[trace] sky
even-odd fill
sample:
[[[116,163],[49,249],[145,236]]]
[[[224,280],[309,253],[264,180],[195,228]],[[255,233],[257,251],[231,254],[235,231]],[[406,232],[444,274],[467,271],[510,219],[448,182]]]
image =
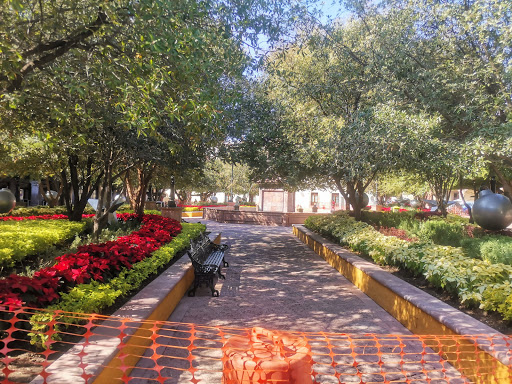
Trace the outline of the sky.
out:
[[[318,0],[309,8],[313,11],[319,9],[322,15],[318,20],[324,25],[336,19],[343,18],[347,17],[348,13],[345,9],[340,3],[343,0],[326,0],[324,1]],[[259,54],[269,51],[269,47],[264,36],[261,36],[258,43],[258,47],[260,48]],[[248,47],[249,52],[252,57],[260,57],[256,53],[254,49]]]

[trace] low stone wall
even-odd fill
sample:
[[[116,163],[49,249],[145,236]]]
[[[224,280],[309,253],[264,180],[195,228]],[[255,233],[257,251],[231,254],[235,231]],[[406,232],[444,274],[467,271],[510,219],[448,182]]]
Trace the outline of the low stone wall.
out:
[[[247,224],[252,224],[272,226],[291,226],[295,224],[303,224],[307,217],[314,215],[324,215],[326,214],[310,213],[303,213],[289,212],[285,213],[279,212],[266,212],[236,211],[231,208],[204,208],[203,219],[224,223]]]
[[[167,207],[163,207],[162,209],[161,207],[161,213],[163,217],[167,217],[173,219],[177,221],[181,221],[183,209],[180,207],[171,208]]]

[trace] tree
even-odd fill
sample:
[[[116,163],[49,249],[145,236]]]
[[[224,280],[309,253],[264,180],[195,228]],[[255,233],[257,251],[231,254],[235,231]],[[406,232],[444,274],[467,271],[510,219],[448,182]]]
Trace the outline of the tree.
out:
[[[400,152],[400,142],[391,143],[393,127],[385,124],[385,120],[380,117],[386,110],[380,110],[379,101],[376,95],[379,85],[371,71],[370,58],[366,53],[364,42],[359,38],[363,25],[357,22],[344,24],[326,37],[319,33],[299,38],[296,44],[289,46],[280,54],[273,56],[267,66],[264,94],[271,104],[268,115],[281,123],[277,126],[251,126],[252,130],[244,140],[248,141],[246,156],[254,159],[259,147],[272,152],[271,163],[282,163],[284,167],[269,175],[280,180],[285,175],[288,180],[295,180],[294,187],[300,184],[335,185],[353,208],[357,219],[360,217],[364,192],[377,173],[397,164],[396,153]],[[260,159],[259,164],[265,164],[265,159]]]
[[[173,157],[183,148],[197,151],[224,138],[220,127],[209,123],[217,111],[220,83],[241,75],[249,60],[240,45],[255,40],[259,33],[269,32],[273,40],[282,30],[275,24],[290,17],[292,9],[279,2],[255,1],[241,3],[237,2],[153,1],[146,0],[135,2],[123,0],[112,2],[62,0],[49,2],[11,0],[1,10],[0,35],[10,37],[2,41],[0,57],[0,115],[3,121],[0,129],[11,132],[33,132],[52,150],[60,155],[60,174],[70,218],[76,220],[80,218],[86,203],[94,191],[100,190],[100,207],[106,205],[106,211],[97,213],[94,226],[100,231],[109,210],[112,186],[116,178],[135,168],[146,175],[139,178],[141,192],[155,164],[138,158],[120,168],[120,161],[128,159],[121,138],[126,132],[154,136],[167,143],[169,151]],[[161,127],[178,126],[183,128],[180,137],[187,145],[160,134]]]
[[[487,165],[498,177],[507,192],[511,193],[511,139],[510,115],[512,104],[509,91],[511,86],[510,63],[512,56],[510,49],[512,3],[494,0],[468,1],[451,0],[444,1],[391,0],[376,5],[361,1],[350,2],[351,8],[365,25],[365,33],[369,49],[376,59],[375,73],[386,80],[388,94],[413,113],[422,111],[433,116],[439,116],[441,129],[439,139],[459,150],[464,149],[477,158],[479,163]]]

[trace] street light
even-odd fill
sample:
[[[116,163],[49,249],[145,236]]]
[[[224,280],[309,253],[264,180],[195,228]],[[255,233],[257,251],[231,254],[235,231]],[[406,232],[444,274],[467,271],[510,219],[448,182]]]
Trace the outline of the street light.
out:
[[[232,162],[231,178],[230,191],[230,197],[229,202],[233,202],[234,201],[233,196],[233,179],[234,181],[233,173],[234,167]]]
[[[168,202],[168,207],[171,208],[176,208],[177,206],[175,200],[175,180],[174,176],[171,176],[171,184],[170,195],[170,199]]]
[[[490,184],[491,190],[493,193],[496,193],[496,177],[494,176],[492,176],[490,180]]]

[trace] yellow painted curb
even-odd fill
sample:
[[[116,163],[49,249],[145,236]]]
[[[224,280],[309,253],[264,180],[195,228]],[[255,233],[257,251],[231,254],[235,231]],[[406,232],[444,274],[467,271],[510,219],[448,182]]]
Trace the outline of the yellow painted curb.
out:
[[[188,212],[182,212],[182,218],[189,218],[198,217],[202,218],[203,216],[203,211],[192,211]]]
[[[155,332],[154,325],[151,321],[166,321],[170,316],[194,280],[194,270],[191,266],[184,274],[184,275],[173,287],[165,297],[145,320],[146,320],[130,337],[126,342],[124,347],[113,357],[97,377],[94,379],[93,384],[102,384],[125,383],[121,378],[123,374],[127,377],[136,365],[147,349],[153,342],[152,336]],[[221,233],[212,241],[218,245],[221,241]],[[122,371],[120,367],[126,367]]]
[[[422,335],[435,335],[458,336],[452,340],[452,345],[442,344],[443,358],[456,368],[463,371],[465,375],[473,382],[479,384],[504,384],[512,382],[512,376],[510,368],[497,359],[468,340],[464,339],[454,331],[436,319],[373,278],[360,269],[353,265],[325,246],[297,228],[293,226],[293,233],[368,296],[415,334]],[[438,341],[433,340],[425,343],[435,351],[439,352],[441,347],[438,345]]]

